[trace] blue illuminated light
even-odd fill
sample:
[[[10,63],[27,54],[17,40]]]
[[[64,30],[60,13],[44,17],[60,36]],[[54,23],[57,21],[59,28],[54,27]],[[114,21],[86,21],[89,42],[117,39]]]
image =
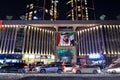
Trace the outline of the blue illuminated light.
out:
[[[89,59],[97,59],[101,58],[101,55],[99,54],[90,54],[89,57]]]

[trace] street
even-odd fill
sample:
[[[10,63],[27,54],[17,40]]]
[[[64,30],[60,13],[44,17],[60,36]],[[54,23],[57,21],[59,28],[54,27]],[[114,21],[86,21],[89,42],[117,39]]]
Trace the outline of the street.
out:
[[[31,73],[0,73],[0,80],[28,80],[27,78],[29,78],[29,80],[33,80],[38,80],[39,77],[39,80],[45,80],[43,79],[48,80],[51,78],[58,78],[56,79],[58,80],[64,80],[62,79],[64,78],[72,78],[70,79],[75,78],[77,78],[74,80],[84,80],[85,77],[86,78],[90,78],[87,80],[105,80],[103,79],[110,80],[120,80],[120,74],[110,74],[106,73],[96,74],[79,74],[65,73],[62,74],[54,73],[40,74],[42,73],[29,72]],[[97,78],[98,79],[93,79],[93,78]],[[53,79],[53,80],[57,80],[55,79]],[[82,78],[83,78],[83,79],[79,79]],[[108,78],[110,79],[105,79]],[[59,78],[63,78],[61,79]],[[33,79],[34,78],[36,79]],[[64,79],[65,80],[67,79]]]

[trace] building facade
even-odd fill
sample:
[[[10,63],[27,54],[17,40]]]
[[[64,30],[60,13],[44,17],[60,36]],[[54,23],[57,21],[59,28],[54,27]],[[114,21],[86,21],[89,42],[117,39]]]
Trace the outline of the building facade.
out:
[[[25,13],[26,18],[24,19],[29,20],[50,20],[51,17],[50,16],[49,12],[47,11],[49,11],[51,6],[51,2],[49,0],[49,2],[46,0],[35,0],[37,1],[33,0],[27,0],[26,5],[26,15]]]
[[[67,10],[67,13],[66,11],[67,16],[66,19],[69,20],[74,20],[72,21],[77,20],[95,20],[94,6],[93,1],[94,0],[67,0],[66,4],[67,8],[66,6]]]
[[[56,0],[51,0],[51,6],[50,13],[51,19],[49,20],[57,20],[59,15],[58,14],[58,2],[60,1]]]
[[[58,10],[57,12],[58,6],[57,8],[58,0],[35,0],[37,1],[33,0],[27,0],[26,9],[26,20],[57,20],[58,16]]]
[[[119,21],[71,21],[64,21],[66,20],[60,21],[40,21],[37,20],[33,21],[2,21],[0,27],[0,60],[2,63],[5,62],[18,62],[23,61],[27,63],[30,63],[40,61],[44,62],[45,64],[56,61],[66,61],[70,62],[75,63],[79,62],[79,59],[94,54],[104,54],[106,58],[106,61],[110,62],[111,59],[111,61],[118,58],[120,54],[120,30],[120,26]]]
[[[95,18],[94,5],[93,0],[63,0],[65,1],[59,0],[35,0],[37,1],[31,0],[27,0],[26,13],[26,20],[55,20],[62,19],[59,17],[63,17],[61,18],[65,17],[64,20],[74,20],[72,21],[79,20],[95,20]],[[63,15],[64,13],[64,17]]]

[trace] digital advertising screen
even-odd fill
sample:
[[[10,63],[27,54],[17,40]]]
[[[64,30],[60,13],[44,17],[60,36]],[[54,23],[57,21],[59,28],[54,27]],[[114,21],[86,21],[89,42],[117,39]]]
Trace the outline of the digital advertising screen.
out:
[[[71,61],[73,58],[74,54],[74,50],[70,49],[58,49],[57,51],[59,59],[61,60],[59,61]]]
[[[74,32],[58,32],[57,35],[57,46],[74,46]]]
[[[91,54],[88,56],[89,60],[93,63],[91,64],[97,65],[101,65],[105,64],[105,59],[103,54]]]

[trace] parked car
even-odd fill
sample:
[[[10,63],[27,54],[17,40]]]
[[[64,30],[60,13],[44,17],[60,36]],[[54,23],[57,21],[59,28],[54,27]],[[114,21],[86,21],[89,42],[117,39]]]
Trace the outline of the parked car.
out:
[[[107,73],[120,73],[120,63],[117,63],[113,65],[108,67],[106,70]]]
[[[34,70],[36,66],[34,63],[30,63],[32,64],[29,64],[29,71],[34,71]]]
[[[73,67],[72,64],[64,64],[63,67],[63,72],[72,72]]]
[[[101,69],[97,66],[93,66],[85,65],[83,66],[81,68],[81,66],[78,68],[75,67],[73,70],[73,73],[79,74],[82,73],[93,73],[94,74],[101,73]]]
[[[76,67],[76,65],[69,62],[53,62],[50,64],[54,64],[61,67],[64,73],[69,73],[67,72],[71,73],[73,68],[78,67],[77,65]]]
[[[45,66],[39,68],[39,72],[42,73],[54,72],[58,73],[62,73],[63,72],[63,68],[60,66],[56,64],[49,64]]]
[[[8,72],[6,73],[11,72],[15,72],[24,73],[29,71],[29,68],[27,64],[23,63],[12,63],[8,64],[8,65],[1,68],[0,71],[1,72]]]
[[[44,62],[36,62],[36,66],[34,67],[33,71],[38,72],[39,72],[40,68],[40,67],[44,66]]]

